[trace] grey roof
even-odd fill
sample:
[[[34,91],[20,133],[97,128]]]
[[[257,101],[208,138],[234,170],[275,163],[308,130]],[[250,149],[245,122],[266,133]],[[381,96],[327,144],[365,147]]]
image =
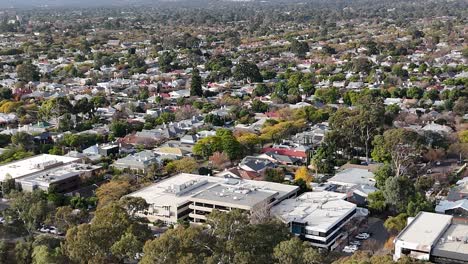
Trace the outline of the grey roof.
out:
[[[248,167],[254,171],[258,171],[256,172],[263,170],[267,168],[274,168],[276,165],[274,163],[267,159],[257,158],[258,157],[247,156],[241,161],[240,165]]]
[[[353,185],[367,185],[374,186],[375,184],[374,174],[371,172],[365,169],[354,168],[350,168],[342,171],[338,173],[327,181],[330,182],[335,183],[340,184],[338,183]]]

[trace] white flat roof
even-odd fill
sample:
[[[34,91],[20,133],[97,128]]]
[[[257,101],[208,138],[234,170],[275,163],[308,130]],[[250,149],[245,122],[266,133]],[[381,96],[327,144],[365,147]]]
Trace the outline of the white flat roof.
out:
[[[349,168],[337,173],[331,178],[326,182],[328,182],[337,184],[354,185],[369,185],[374,186],[375,184],[374,174],[368,170],[367,169],[353,168]]]
[[[283,222],[288,223],[292,222],[307,223],[306,228],[310,228],[317,231],[326,232],[357,207],[355,204],[345,201],[344,200],[346,194],[324,191],[319,192],[307,192],[296,198],[285,200],[271,209],[272,214],[281,218]]]
[[[140,197],[146,200],[148,204],[152,204],[160,206],[179,206],[188,202],[193,197],[216,201],[222,201],[227,203],[244,205],[247,200],[249,195],[262,194],[262,191],[277,192],[276,199],[283,199],[291,193],[295,192],[298,188],[297,186],[261,181],[234,179],[227,179],[219,177],[197,175],[193,174],[181,173],[160,182],[151,185],[128,195],[129,196]],[[227,189],[238,189],[237,195],[223,195],[221,189],[226,189],[225,193],[232,192]],[[248,191],[250,189],[249,193],[243,193]]]
[[[420,212],[414,219],[398,236],[397,239],[407,242],[418,244],[422,246],[427,246],[432,247],[436,243],[438,238],[440,237],[447,227],[447,226],[451,224],[452,216],[448,215],[439,214],[426,212]]]
[[[4,181],[6,176],[9,175],[14,179],[16,179],[33,173],[42,171],[51,167],[57,163],[69,164],[67,163],[78,162],[79,158],[46,154],[42,154],[36,156],[13,162],[0,166],[0,181]]]

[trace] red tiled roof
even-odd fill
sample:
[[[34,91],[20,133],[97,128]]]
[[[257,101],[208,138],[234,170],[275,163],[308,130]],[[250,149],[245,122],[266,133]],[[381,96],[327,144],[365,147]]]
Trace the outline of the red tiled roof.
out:
[[[262,151],[262,153],[271,152],[291,157],[301,158],[305,158],[307,157],[307,153],[304,151],[299,151],[290,149],[274,148],[263,148]]]

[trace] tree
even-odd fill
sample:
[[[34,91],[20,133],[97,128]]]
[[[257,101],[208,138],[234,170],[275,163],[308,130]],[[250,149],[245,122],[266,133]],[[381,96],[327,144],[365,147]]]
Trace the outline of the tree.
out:
[[[205,158],[207,158],[211,156],[215,152],[222,152],[223,150],[222,142],[220,137],[216,136],[209,136],[199,140],[194,146],[193,149],[193,153],[198,156]]]
[[[418,87],[410,87],[407,92],[407,96],[410,98],[414,99],[418,99],[422,98],[422,97],[424,93],[423,89],[422,89]]]
[[[111,181],[109,182],[104,184],[99,187],[96,191],[96,198],[97,196],[99,202],[97,206],[102,207],[112,202],[118,201],[121,197],[130,192],[130,190],[131,186],[129,182],[125,181]]]
[[[413,164],[414,160],[420,156],[420,138],[417,133],[406,129],[396,128],[398,129],[392,129],[385,131],[383,135],[377,135],[373,141],[374,149],[372,152],[373,159],[380,162],[390,162],[396,177],[402,175],[411,164]]]
[[[34,146],[33,136],[25,132],[18,132],[14,134],[13,134],[11,138],[11,140],[12,144],[19,148],[23,150],[31,150],[35,147]]]
[[[202,80],[200,75],[199,74],[198,70],[194,70],[192,74],[191,86],[190,91],[190,95],[192,96],[196,96],[200,97],[203,96],[202,84]]]
[[[295,179],[296,181],[301,179],[301,180],[305,181],[308,185],[313,181],[313,177],[305,166],[301,166],[301,167],[297,169],[295,175]]]
[[[37,66],[32,64],[29,62],[25,62],[25,63],[18,65],[16,69],[17,75],[19,80],[26,82],[39,81],[40,75],[39,70]]]
[[[6,263],[6,262],[8,255],[8,245],[4,240],[0,241],[0,263]]]
[[[170,162],[166,165],[166,170],[171,173],[192,173],[198,168],[198,164],[195,159],[194,159],[190,157],[185,157],[179,160],[175,160]]]
[[[434,205],[432,202],[428,201],[425,195],[426,194],[424,194],[420,192],[416,192],[415,194],[409,202],[407,206],[406,214],[409,216],[415,216],[421,211],[430,212],[434,211]]]
[[[119,203],[121,207],[125,209],[129,215],[133,218],[137,212],[146,210],[149,206],[147,202],[143,198],[139,197],[127,196],[125,196],[120,199]]]
[[[260,100],[254,99],[252,102],[252,107],[251,105],[252,111],[254,111],[256,113],[264,113],[268,111],[268,105]]]
[[[285,181],[285,174],[283,170],[281,169],[266,168],[265,175],[264,179],[265,181],[282,183],[283,182]]]
[[[127,134],[129,129],[130,129],[130,125],[127,123],[123,121],[119,121],[115,120],[111,123],[110,128],[110,129],[114,137],[123,137]]]
[[[147,226],[134,221],[127,213],[125,209],[121,207],[116,203],[112,203],[97,209],[94,219],[88,224],[82,224],[68,230],[63,246],[63,250],[71,261],[79,263],[96,263],[97,260],[107,263],[112,263],[119,259],[129,256],[134,258],[137,252],[142,252],[142,248],[137,249],[136,246],[142,246],[144,241],[148,240],[151,236],[151,232]]]
[[[413,183],[407,177],[403,176],[394,176],[396,177],[391,177],[386,180],[385,187],[383,191],[383,195],[385,198],[387,204],[392,206],[393,210],[397,212],[405,212],[409,201],[414,194],[415,191]]]
[[[459,132],[458,136],[461,143],[468,143],[468,130],[464,130],[464,131]]]
[[[382,212],[385,210],[386,206],[386,200],[381,190],[378,190],[368,195],[368,205],[369,209],[371,209],[377,212]]]
[[[235,68],[233,73],[233,77],[237,80],[241,81],[239,80],[250,82],[262,82],[263,79],[261,74],[256,64],[251,62],[243,61],[238,64]]]
[[[58,207],[55,213],[54,221],[55,225],[61,232],[65,232],[72,227],[76,226],[82,223],[86,220],[87,216],[86,212],[84,210],[74,209],[72,207],[68,206],[61,206],[63,207]]]
[[[183,226],[178,226],[177,228],[168,230],[158,238],[151,241],[146,242],[143,250],[144,254],[140,264],[158,264],[199,263],[204,263],[205,258],[213,254],[215,245],[214,246],[215,241],[212,242],[204,236],[202,226],[184,228]]]
[[[453,111],[458,114],[461,115],[468,113],[468,97],[459,97],[455,102],[453,107]]]
[[[19,221],[26,229],[30,234],[41,224],[45,221],[48,216],[48,213],[53,212],[52,206],[47,203],[42,192],[42,191],[27,192],[23,192],[13,191],[7,197],[10,201],[10,205],[4,212],[5,218],[12,222]]]
[[[231,131],[227,130],[224,131],[227,132],[223,134],[219,133],[223,131],[224,130],[218,129],[216,133],[217,133],[217,136],[221,138],[221,144],[223,152],[227,154],[230,159],[232,160],[236,159],[240,157],[242,153],[242,148],[240,144],[234,136]]]
[[[290,50],[300,58],[304,58],[306,54],[309,50],[309,46],[308,46],[307,42],[300,42],[297,40],[293,40],[291,43]]]
[[[376,170],[374,174],[374,178],[376,182],[376,187],[382,190],[383,188],[384,190],[386,180],[394,175],[394,173],[390,164],[386,163],[385,164],[381,166]]]
[[[32,263],[32,257],[31,259],[32,251],[32,243],[30,242],[22,242],[20,241],[16,243],[15,248],[15,256],[16,262],[14,263],[23,264],[28,264]]]
[[[260,139],[258,135],[251,133],[246,133],[237,137],[237,141],[250,153],[254,152],[257,145],[258,146],[260,143]]]
[[[408,216],[404,213],[402,213],[394,217],[390,216],[384,223],[384,227],[386,228],[389,233],[393,234],[397,234],[403,230],[406,226],[407,222],[407,218]]]
[[[229,166],[230,162],[229,156],[223,152],[215,152],[209,159],[213,166],[218,169],[221,170],[222,170],[228,166]]]
[[[116,256],[120,259],[124,259],[126,258],[131,260],[135,260],[139,254],[137,253],[141,253],[144,245],[143,241],[139,240],[137,236],[136,236],[130,232],[125,232],[120,239],[112,245],[111,250],[112,254]]]
[[[39,245],[41,246],[36,246],[33,248],[32,255],[32,263],[35,264],[45,264],[56,263],[60,263],[57,252],[48,248],[48,247],[44,245]]]
[[[274,249],[274,256],[278,264],[316,264],[323,263],[323,258],[317,250],[310,247],[307,242],[302,242],[298,237],[294,237],[289,240],[283,241],[278,244]]]
[[[163,52],[158,58],[158,63],[160,68],[162,72],[167,72],[171,71],[174,67],[173,62],[175,56],[171,53],[167,52]]]
[[[318,89],[316,90],[314,95],[315,95],[317,99],[325,103],[331,104],[336,103],[340,96],[338,90],[334,87],[332,88],[324,88]]]

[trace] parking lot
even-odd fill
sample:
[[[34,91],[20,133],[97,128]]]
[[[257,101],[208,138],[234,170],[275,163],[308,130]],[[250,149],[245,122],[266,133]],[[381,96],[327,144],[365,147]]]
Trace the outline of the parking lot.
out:
[[[349,237],[349,243],[344,243],[340,249],[341,253],[348,255],[352,254],[357,250],[370,250],[375,252],[383,248],[385,243],[389,237],[388,233],[383,225],[384,221],[378,218],[370,217],[366,223],[360,226],[358,230],[354,234]]]

